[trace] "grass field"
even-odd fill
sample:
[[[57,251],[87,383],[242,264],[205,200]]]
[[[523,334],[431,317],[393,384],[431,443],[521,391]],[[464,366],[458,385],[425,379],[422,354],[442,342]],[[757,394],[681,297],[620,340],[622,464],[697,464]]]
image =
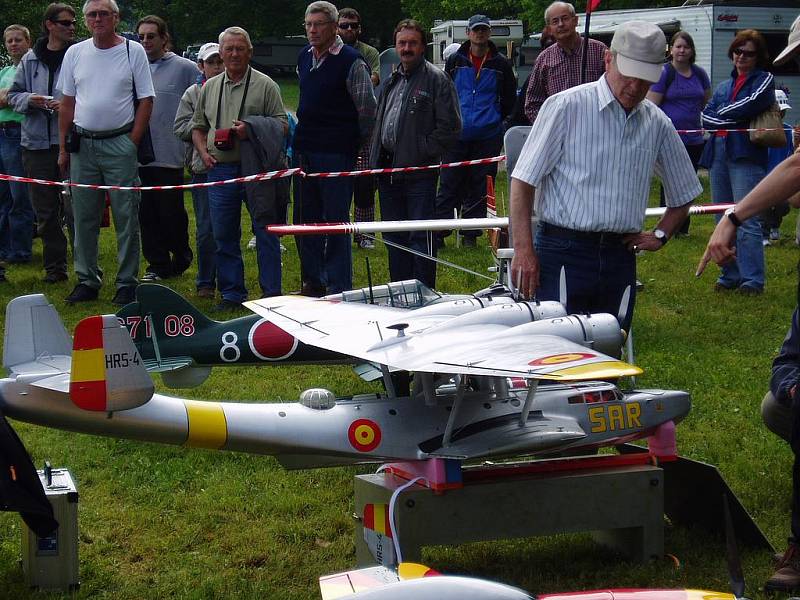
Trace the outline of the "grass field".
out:
[[[78,483],[80,498],[80,598],[258,598],[302,600],[318,597],[317,577],[354,566],[352,476],[373,470],[367,467],[285,472],[273,458],[160,446],[70,433],[13,422],[36,464],[69,467]],[[713,224],[709,217],[695,217],[690,237],[672,241],[663,251],[639,257],[639,278],[646,286],[639,296],[634,322],[636,361],[645,371],[638,386],[688,390],[693,396],[693,411],[678,428],[679,450],[686,456],[716,464],[773,544],[782,550],[788,531],[792,455],[787,447],[760,424],[759,405],[768,383],[771,360],[779,348],[796,301],[797,259],[793,214],[784,221],[782,244],[767,249],[767,289],[762,297],[713,293],[715,267],[700,280],[692,275]],[[495,579],[538,592],[602,587],[689,586],[727,590],[727,576],[722,542],[696,531],[666,526],[666,551],[680,559],[681,568],[666,560],[644,565],[630,564],[580,534],[426,549],[423,560],[436,569]],[[305,367],[218,368],[205,384],[184,394],[196,398],[260,401],[295,399],[304,388],[323,386],[343,394],[376,389],[356,378],[347,367]],[[62,303],[74,282],[44,287],[38,266],[42,249],[36,241],[34,264],[9,267],[9,283],[0,284],[2,305],[17,295],[43,290],[59,309],[69,329],[86,315],[112,311],[110,285],[105,284],[99,301],[71,308]],[[25,587],[19,563],[20,518],[4,512],[0,516],[0,598],[38,598]],[[749,597],[763,597],[758,588],[772,572],[768,553],[743,550]],[[369,256],[375,283],[388,279],[385,251],[380,243],[375,251],[354,250],[355,285],[366,285],[365,260]],[[483,273],[492,260],[483,237],[478,249],[446,248],[442,258]],[[484,279],[440,266],[437,286],[445,292],[468,292],[487,285]],[[284,292],[299,289],[298,263],[293,241],[285,239]],[[105,229],[102,236],[102,265],[110,280],[115,272],[113,233]],[[254,253],[243,249],[249,290],[258,290]],[[169,284],[192,300],[194,271]],[[213,305],[209,300],[195,302],[206,312]],[[493,507],[486,506],[486,521],[491,521]],[[536,511],[536,498],[530,498],[530,510]],[[503,183],[497,194],[507,194]]]

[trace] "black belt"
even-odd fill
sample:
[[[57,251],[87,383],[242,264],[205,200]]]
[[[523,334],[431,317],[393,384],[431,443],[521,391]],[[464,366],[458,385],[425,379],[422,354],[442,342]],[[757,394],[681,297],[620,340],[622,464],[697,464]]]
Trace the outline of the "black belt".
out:
[[[90,131],[76,125],[75,129],[81,137],[98,140],[114,138],[131,132],[133,128],[133,122],[132,122],[122,127],[113,130],[101,131]]]
[[[610,245],[623,244],[626,234],[614,232],[595,232],[575,230],[561,227],[547,223],[541,221],[540,230],[544,235],[566,239],[578,240],[590,242],[600,245]]]
[[[21,127],[21,123],[16,121],[10,121],[6,122],[1,122],[0,125],[0,129],[16,129]]]

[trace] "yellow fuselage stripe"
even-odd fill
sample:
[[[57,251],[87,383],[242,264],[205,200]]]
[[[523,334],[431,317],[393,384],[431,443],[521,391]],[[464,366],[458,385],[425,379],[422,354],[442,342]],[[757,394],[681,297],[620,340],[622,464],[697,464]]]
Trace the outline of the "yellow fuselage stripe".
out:
[[[227,439],[227,425],[223,409],[220,403],[188,400],[183,400],[187,412],[188,424],[188,436],[184,445],[188,447],[219,449],[224,445]]]
[[[71,381],[77,382],[94,381],[101,381],[105,379],[105,362],[104,352],[102,348],[87,350],[77,350],[73,352],[71,375]]]

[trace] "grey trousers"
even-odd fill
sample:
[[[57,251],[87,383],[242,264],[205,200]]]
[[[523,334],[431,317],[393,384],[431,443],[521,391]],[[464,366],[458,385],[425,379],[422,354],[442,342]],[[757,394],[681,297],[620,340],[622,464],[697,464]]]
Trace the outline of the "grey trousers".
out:
[[[112,138],[99,140],[82,137],[80,141],[80,151],[71,155],[71,177],[73,182],[82,183],[130,186],[139,185],[137,154],[137,148],[126,133]],[[78,282],[98,290],[102,284],[98,263],[98,247],[105,192],[73,187],[72,198],[75,226],[75,238],[74,259],[75,271]],[[138,215],[140,198],[139,192],[129,191],[109,191],[114,227],[116,231],[118,271],[115,284],[117,288],[136,285],[140,259],[140,239]]]

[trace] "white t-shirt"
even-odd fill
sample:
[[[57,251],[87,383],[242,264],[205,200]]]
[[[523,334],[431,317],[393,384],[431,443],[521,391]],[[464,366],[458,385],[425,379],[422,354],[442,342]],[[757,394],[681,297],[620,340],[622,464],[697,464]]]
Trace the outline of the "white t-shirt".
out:
[[[106,49],[98,49],[91,38],[68,48],[63,60],[58,86],[64,94],[76,98],[74,118],[75,124],[90,131],[106,131],[120,128],[134,120],[133,95],[132,81],[134,81],[138,98],[154,97],[155,94],[146,53],[139,43],[131,41],[129,45],[129,55],[125,42]]]

